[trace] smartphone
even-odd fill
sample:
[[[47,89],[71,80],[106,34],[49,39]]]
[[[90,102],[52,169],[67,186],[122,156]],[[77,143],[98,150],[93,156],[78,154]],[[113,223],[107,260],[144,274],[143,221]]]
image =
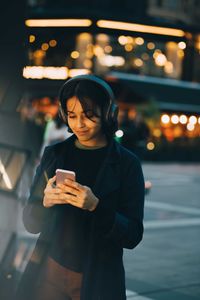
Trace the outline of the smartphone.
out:
[[[56,172],[56,184],[60,184],[64,183],[65,178],[66,179],[69,179],[75,181],[75,172],[73,171],[61,169],[57,169]]]

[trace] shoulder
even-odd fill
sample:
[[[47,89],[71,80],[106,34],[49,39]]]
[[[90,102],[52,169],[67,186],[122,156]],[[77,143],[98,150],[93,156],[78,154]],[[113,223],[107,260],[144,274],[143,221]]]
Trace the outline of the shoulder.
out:
[[[69,137],[63,141],[57,143],[52,145],[47,146],[45,149],[44,154],[46,153],[51,154],[56,154],[63,150],[67,149],[71,147],[71,145],[73,145],[75,139],[74,135],[73,135]]]
[[[74,137],[72,136],[61,142],[51,145],[45,147],[43,155],[41,159],[41,164],[42,166],[54,161],[58,159],[60,156],[65,155],[70,151],[71,147],[73,144]]]
[[[136,154],[132,152],[117,142],[115,141],[116,146],[120,155],[122,162],[125,162],[129,164],[139,164],[139,165],[141,164],[140,160],[136,155]]]

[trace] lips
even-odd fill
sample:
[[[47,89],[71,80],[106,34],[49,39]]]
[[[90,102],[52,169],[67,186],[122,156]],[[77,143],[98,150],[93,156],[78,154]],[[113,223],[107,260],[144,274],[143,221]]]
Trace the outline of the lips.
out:
[[[84,135],[88,133],[88,129],[87,131],[77,131],[77,134],[80,135]]]

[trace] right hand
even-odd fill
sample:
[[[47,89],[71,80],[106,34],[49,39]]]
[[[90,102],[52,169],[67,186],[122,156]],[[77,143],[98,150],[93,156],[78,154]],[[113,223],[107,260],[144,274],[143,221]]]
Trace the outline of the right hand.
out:
[[[61,189],[52,185],[54,184],[56,180],[56,176],[55,176],[51,178],[50,178],[48,182],[44,191],[43,205],[46,209],[47,208],[51,207],[57,204],[67,204],[67,201],[66,196]]]

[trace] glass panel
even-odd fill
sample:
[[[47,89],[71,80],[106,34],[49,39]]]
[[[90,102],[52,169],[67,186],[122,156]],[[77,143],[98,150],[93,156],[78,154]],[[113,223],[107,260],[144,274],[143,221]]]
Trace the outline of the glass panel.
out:
[[[0,150],[0,175],[1,173],[0,182],[0,189],[2,189],[6,191],[12,191],[14,190],[22,172],[22,170],[24,166],[26,158],[26,156],[24,153],[17,151],[12,151],[12,155],[10,149],[2,148]]]

